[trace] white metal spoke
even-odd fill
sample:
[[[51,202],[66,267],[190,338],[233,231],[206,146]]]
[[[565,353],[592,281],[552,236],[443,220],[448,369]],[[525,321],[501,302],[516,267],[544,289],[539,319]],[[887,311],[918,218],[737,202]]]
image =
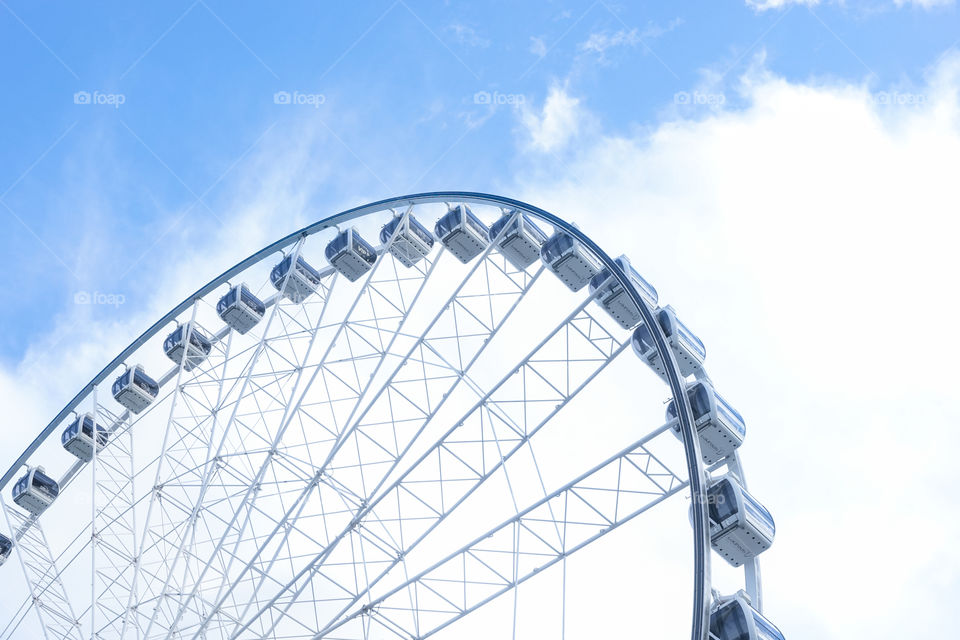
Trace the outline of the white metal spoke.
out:
[[[24,496],[1,506],[15,545],[2,547],[25,575],[27,596],[0,629],[0,640],[39,632],[45,640],[425,639],[501,596],[503,634],[521,638],[528,611],[540,606],[543,580],[519,586],[557,563],[559,637],[567,634],[567,558],[685,487],[699,501],[713,472],[721,468],[742,478],[736,452],[705,468],[688,397],[680,367],[696,368],[702,356],[674,343],[665,325],[677,320],[655,300],[641,305],[642,281],[567,222],[528,204],[484,194],[431,193],[382,201],[327,218],[271,244],[203,286],[143,333],[97,374],[43,429],[3,477],[7,489],[22,469],[41,464],[59,474],[56,502],[39,516],[28,516]],[[639,316],[651,330],[658,375],[667,378],[677,410],[682,449],[664,426],[571,481],[564,453],[595,460],[609,456],[601,438],[574,452],[563,438],[582,437],[596,398],[609,408],[610,381],[623,375],[632,334],[625,328]],[[709,620],[709,520],[706,508],[694,509],[694,635]],[[160,389],[140,412],[118,408],[109,393],[113,375],[139,361]],[[71,414],[94,414],[94,454],[65,432]],[[759,567],[755,561],[745,565],[745,592],[761,607]],[[156,349],[175,322],[184,328],[185,352]],[[619,293],[590,278],[602,269],[615,275]],[[647,444],[663,434],[664,449],[654,449],[678,468],[670,470]],[[533,219],[545,232],[561,242],[547,246]],[[106,445],[96,446],[99,426],[106,428]],[[710,381],[701,365],[693,379]],[[203,338],[192,352],[192,331]],[[619,429],[626,415],[610,416]]]
[[[61,578],[61,574],[40,524],[35,517],[26,515],[7,505],[6,501],[0,501],[8,527],[16,541],[15,549],[30,591],[33,606],[37,613],[40,624],[46,640],[82,640],[82,631]]]
[[[342,589],[342,567],[350,562],[337,547],[342,538],[359,536],[360,543],[369,542],[382,569],[376,572],[375,583],[390,571],[415,546],[498,469],[625,348],[593,315],[586,299],[497,384],[478,401],[473,408],[392,485],[381,492],[376,487],[352,520],[348,521],[338,536],[319,552],[312,563],[296,574],[285,589],[271,599],[271,606],[279,606],[285,620],[308,586],[316,581],[318,590],[340,589],[341,597],[329,597],[315,606],[331,621],[367,594],[368,586],[355,593]],[[235,637],[265,612],[261,610],[230,637]],[[261,635],[269,637],[272,627]],[[501,455],[498,445],[507,450]]]
[[[315,499],[322,506],[338,499],[349,508],[338,512],[324,511],[324,526],[334,523],[348,520],[361,505],[364,496],[355,488],[348,488],[343,479],[347,474],[362,480],[362,467],[385,467],[380,460],[354,458],[346,464],[333,456],[341,451],[356,452],[359,439],[357,435],[365,425],[371,429],[384,428],[400,421],[391,408],[410,386],[426,387],[428,408],[441,406],[447,394],[463,375],[463,371],[456,373],[443,366],[433,353],[451,339],[450,326],[455,324],[455,317],[468,311],[477,304],[480,289],[501,296],[510,296],[511,304],[496,311],[484,318],[483,333],[475,333],[476,340],[460,349],[459,356],[470,356],[464,365],[467,369],[519,302],[537,277],[520,272],[507,273],[500,259],[491,256],[500,279],[491,279],[489,271],[480,268],[488,258],[478,263],[401,361],[390,377],[361,415],[355,420],[348,416],[347,421],[351,426],[346,430],[335,448],[321,467],[322,477]],[[299,514],[287,525],[283,543],[296,529]],[[420,413],[417,433],[432,413]],[[439,374],[425,373],[428,364],[441,370]],[[391,411],[386,425],[379,416],[384,410]],[[279,546],[267,569],[274,567],[275,557],[280,550]],[[260,580],[260,586],[268,580],[265,572]],[[385,473],[385,469],[377,472],[379,478]],[[202,625],[193,636],[198,638]],[[395,449],[392,454],[396,458],[400,455]],[[421,366],[408,368],[409,363]],[[270,570],[271,579],[277,571]],[[412,441],[413,435],[402,441]],[[246,607],[239,617],[244,616]]]
[[[569,556],[685,488],[688,483],[657,458],[645,445],[663,432],[659,429],[497,526],[416,576],[354,611],[313,638],[334,637],[345,640],[364,637],[367,627],[372,626],[398,634],[402,638],[426,638]],[[413,589],[417,607],[409,607],[408,589]]]

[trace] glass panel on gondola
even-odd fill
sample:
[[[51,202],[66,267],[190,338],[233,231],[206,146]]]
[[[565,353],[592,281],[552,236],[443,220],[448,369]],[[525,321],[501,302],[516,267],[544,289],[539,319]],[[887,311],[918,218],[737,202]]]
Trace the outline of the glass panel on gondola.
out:
[[[306,262],[302,256],[298,256],[295,268],[291,269],[292,262],[292,255],[288,255],[271,270],[270,278],[273,285],[285,297],[297,304],[303,301],[317,290],[321,281],[321,276],[315,269]]]
[[[251,293],[244,283],[231,288],[219,301],[217,307],[217,313],[225,323],[240,334],[244,334],[258,324],[265,314],[265,304]]]
[[[92,460],[94,452],[94,421],[91,414],[85,414],[82,418],[78,417],[64,429],[61,439],[64,449],[73,454],[84,462],[88,462]],[[108,443],[108,432],[100,424],[96,425],[98,452]]]
[[[712,389],[701,382],[697,382],[687,388],[688,397],[693,415],[694,420],[698,421],[712,411],[712,405],[711,400],[713,393]],[[675,404],[671,399],[667,409],[667,415],[668,419],[673,419],[677,418],[677,412]]]
[[[709,517],[712,521],[718,524],[722,524],[729,518],[738,514],[738,505],[736,492],[729,479],[724,479],[710,487],[708,491]]]
[[[331,266],[353,283],[371,269],[377,258],[377,253],[373,246],[366,242],[354,227],[340,233],[326,246],[325,255]]]
[[[751,640],[750,630],[745,611],[735,602],[721,607],[712,614],[710,622],[710,633],[718,640]]]
[[[547,239],[547,235],[526,215],[513,211],[506,211],[489,229],[489,239],[493,242],[499,235],[498,246],[501,254],[517,269],[525,269],[535,262],[540,256],[542,246]]]
[[[710,633],[718,640],[784,640],[783,634],[768,620],[747,603],[743,595],[739,595],[732,599],[723,603],[711,613],[710,624]]]
[[[169,334],[164,342],[163,348],[166,355],[174,362],[178,364],[183,364],[185,370],[189,371],[202,363],[212,350],[212,342],[191,321],[183,325],[179,325]],[[189,357],[183,362],[184,352],[189,352]],[[189,335],[190,349],[185,347]]]
[[[580,290],[589,283],[600,272],[601,266],[599,259],[571,235],[559,230],[545,242],[541,249],[541,259],[547,268],[553,272],[569,289],[575,292]]]
[[[720,411],[720,398],[709,384],[700,380],[688,386],[688,396],[694,416],[702,457],[705,463],[710,465],[729,456],[741,445],[745,435],[745,426],[741,420],[733,420],[732,416],[740,416],[727,405],[728,411]],[[674,421],[678,417],[675,403],[671,401],[667,409],[667,420]],[[676,436],[682,438],[678,423],[672,428]]]
[[[429,254],[435,242],[433,234],[416,219],[411,212],[403,216],[396,216],[382,228],[379,236],[382,244],[390,243],[388,249],[392,255],[400,261],[405,267],[411,267]]]
[[[445,247],[459,260],[465,264],[482,253],[487,247],[489,240],[489,230],[473,213],[466,205],[461,204],[455,206],[439,219],[435,225],[435,233]]]
[[[159,384],[148,376],[139,364],[134,367],[129,368],[117,378],[112,389],[114,397],[118,402],[133,413],[139,413],[149,406],[159,393]]]
[[[13,487],[12,496],[15,503],[34,515],[40,515],[50,506],[59,494],[59,484],[44,473],[40,466],[29,470]]]
[[[605,268],[592,278],[589,284],[591,293],[596,293],[596,300],[624,329],[631,329],[637,326],[642,320],[640,309],[631,296],[615,277],[609,269]],[[652,309],[656,308],[658,299],[656,290],[634,270],[627,256],[620,256],[614,261],[623,272],[634,288]]]
[[[775,527],[772,517],[769,512],[746,491],[735,476],[727,475],[709,487],[711,542],[713,549],[734,567],[739,567],[770,548],[774,539]]]

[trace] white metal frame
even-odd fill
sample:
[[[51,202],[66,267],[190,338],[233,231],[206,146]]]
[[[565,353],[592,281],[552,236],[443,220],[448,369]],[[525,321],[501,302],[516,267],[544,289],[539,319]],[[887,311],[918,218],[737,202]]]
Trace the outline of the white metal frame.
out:
[[[278,294],[264,301],[269,313],[247,336],[256,346],[237,350],[229,327],[211,333],[214,351],[192,371],[180,365],[157,380],[164,392],[141,414],[114,413],[97,403],[96,388],[164,326],[189,310],[190,327],[197,327],[198,310],[216,288],[284,248],[291,250],[290,279],[304,244],[313,234],[367,215],[441,202],[461,202],[524,213],[572,235],[624,285],[628,277],[586,236],[557,217],[527,204],[495,196],[452,192],[411,196],[367,205],[317,223],[260,251],[202,288],[141,336],[72,401],[16,462],[21,466],[79,403],[89,397],[108,430],[109,444],[87,464],[77,460],[60,479],[63,491],[88,467],[93,497],[86,543],[59,568],[35,517],[18,524],[17,550],[43,630],[52,638],[187,638],[347,634],[366,639],[373,625],[409,637],[426,637],[503,593],[513,590],[532,575],[520,569],[532,512],[540,510],[556,537],[550,566],[684,488],[705,508],[694,509],[694,586],[692,638],[703,640],[709,611],[709,551],[705,507],[706,477],[678,363],[646,304],[629,284],[625,287],[651,328],[679,414],[687,471],[667,469],[644,447],[661,429],[559,489],[548,492],[539,478],[543,499],[526,509],[516,498],[507,464],[519,450],[529,450],[536,465],[532,438],[629,346],[630,339],[592,305],[593,296],[576,295],[574,309],[495,384],[475,375],[474,364],[538,281],[544,268],[518,269],[499,253],[499,238],[492,238],[422,332],[408,336],[403,328],[444,253],[442,247],[401,275],[386,242],[344,316],[324,325],[334,281],[333,268],[322,269],[318,294],[294,305]],[[427,570],[410,577],[405,557],[495,473],[506,477],[516,516]],[[498,551],[511,559],[496,592],[474,603],[450,601],[449,620],[433,628],[420,619],[418,604],[431,591],[429,573],[447,562],[484,554],[488,534],[507,544]],[[563,535],[567,502],[607,464],[633,464],[649,480],[671,478],[658,492],[638,492],[624,484],[606,488],[626,497],[639,493],[654,499],[633,511],[600,515],[602,533],[575,542]],[[420,454],[423,436],[453,393],[475,393],[477,403]],[[81,555],[90,559],[90,605],[75,616],[60,575]],[[160,455],[134,456],[135,429],[160,407],[169,409]],[[308,436],[305,425],[322,410],[336,416],[327,432]],[[758,565],[749,562],[744,581],[756,604],[761,602]],[[471,471],[468,480],[430,471],[453,459]],[[388,594],[377,590],[395,566],[408,578]],[[390,598],[406,601],[406,619],[396,620],[384,612]],[[328,407],[318,408],[306,400],[311,389],[325,389]],[[352,585],[341,580],[338,571],[348,565],[357,569]],[[341,589],[339,597],[317,597],[320,584]],[[144,494],[140,473],[155,468],[154,482]],[[567,347],[564,362],[547,355],[559,345]],[[376,279],[385,263],[396,270],[392,278]],[[194,393],[204,385],[215,386],[212,398]],[[412,400],[413,385],[423,386],[423,398]],[[479,583],[464,571],[460,585]],[[295,448],[286,437],[303,431]],[[738,457],[721,463],[739,470]],[[4,504],[8,521],[19,515]],[[242,364],[242,376],[226,373]],[[326,531],[315,532],[318,517]],[[536,377],[538,391],[526,387]]]

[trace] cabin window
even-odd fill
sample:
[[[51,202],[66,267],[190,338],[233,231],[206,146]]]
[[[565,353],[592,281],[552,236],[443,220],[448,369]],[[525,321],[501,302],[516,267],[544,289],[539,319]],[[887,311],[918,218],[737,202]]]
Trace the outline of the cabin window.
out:
[[[748,623],[741,607],[735,604],[731,604],[723,607],[713,614],[710,625],[710,633],[714,635],[719,640],[750,640]]]
[[[729,480],[724,480],[708,489],[709,514],[712,521],[718,524],[737,514],[738,509],[736,493],[734,488]]]

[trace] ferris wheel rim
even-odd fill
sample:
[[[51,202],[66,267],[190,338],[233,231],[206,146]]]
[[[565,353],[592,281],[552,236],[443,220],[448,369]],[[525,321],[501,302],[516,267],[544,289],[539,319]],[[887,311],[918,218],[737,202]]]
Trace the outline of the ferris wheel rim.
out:
[[[517,199],[482,192],[460,191],[433,191],[392,197],[350,208],[312,223],[275,241],[224,271],[183,300],[136,338],[82,388],[34,439],[0,479],[0,492],[4,489],[37,450],[86,398],[142,346],[199,299],[211,293],[235,276],[269,256],[325,229],[333,228],[366,215],[399,207],[431,203],[447,203],[451,201],[513,209],[537,218],[579,241],[596,256],[638,307],[644,324],[655,329],[650,332],[665,367],[668,384],[675,403],[689,481],[689,493],[692,504],[691,519],[694,537],[693,606],[691,636],[692,640],[704,640],[708,637],[711,601],[710,558],[711,551],[707,493],[707,471],[702,458],[690,401],[687,396],[685,379],[680,373],[676,358],[650,308],[619,264],[577,226],[544,209]]]

